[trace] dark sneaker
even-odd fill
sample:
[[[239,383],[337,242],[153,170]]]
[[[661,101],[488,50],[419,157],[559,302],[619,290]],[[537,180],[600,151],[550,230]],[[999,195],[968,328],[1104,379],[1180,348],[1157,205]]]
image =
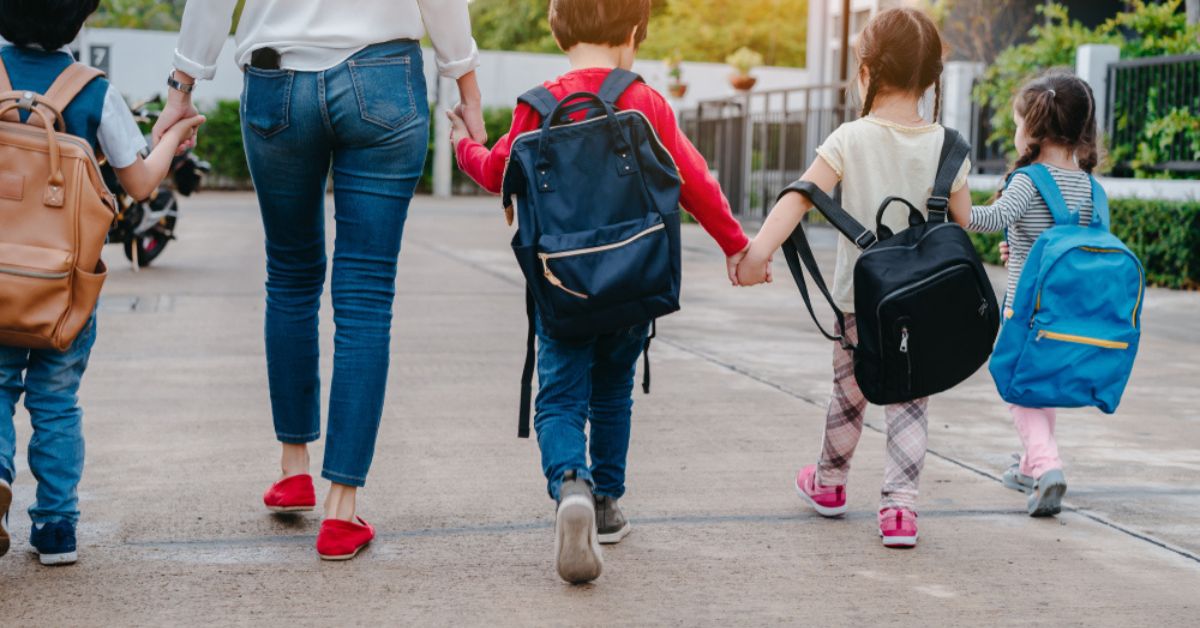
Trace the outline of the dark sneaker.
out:
[[[1020,454],[1014,454],[1015,461],[1004,473],[1002,477],[1002,483],[1007,488],[1028,494],[1032,492],[1036,483],[1036,479],[1020,472]]]
[[[601,574],[603,564],[597,531],[595,502],[591,488],[587,482],[576,478],[575,472],[566,472],[561,488],[555,526],[555,550],[557,571],[561,578],[570,583],[585,583],[593,580]]]
[[[77,560],[75,525],[68,521],[60,520],[44,524],[34,524],[31,532],[30,543],[39,556],[40,563],[48,566],[74,564]]]
[[[631,530],[631,526],[619,507],[617,499],[609,496],[595,496],[595,503],[599,544],[614,544],[620,542]]]
[[[1059,468],[1047,471],[1037,478],[1033,489],[1028,498],[1027,507],[1029,515],[1033,517],[1042,517],[1055,515],[1061,513],[1061,503],[1067,488],[1064,474]]]
[[[0,478],[0,556],[5,555],[10,547],[10,538],[7,527],[8,521],[8,512],[11,504],[12,496],[11,487],[8,481]]]

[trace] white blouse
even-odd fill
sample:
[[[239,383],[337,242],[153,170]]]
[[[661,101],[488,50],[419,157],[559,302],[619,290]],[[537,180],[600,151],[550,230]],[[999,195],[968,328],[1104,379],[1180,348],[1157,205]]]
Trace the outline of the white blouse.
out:
[[[369,45],[399,39],[419,40],[428,33],[435,51],[440,75],[456,80],[479,65],[477,47],[471,34],[467,0],[247,0],[235,35],[237,64],[239,68],[249,63],[251,53],[258,48],[271,47],[280,52],[282,68],[305,71],[319,71],[335,66]],[[198,79],[212,79],[216,70],[216,61],[230,29],[237,0],[192,0],[186,4],[174,63],[176,68]]]

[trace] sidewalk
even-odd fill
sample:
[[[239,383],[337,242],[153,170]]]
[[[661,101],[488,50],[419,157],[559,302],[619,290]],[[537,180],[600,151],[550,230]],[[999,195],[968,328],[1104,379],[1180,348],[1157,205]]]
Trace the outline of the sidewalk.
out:
[[[851,476],[847,519],[825,521],[800,504],[790,487],[795,468],[816,458],[828,388],[831,345],[816,333],[781,261],[772,286],[737,290],[728,287],[720,252],[696,226],[685,227],[684,310],[662,321],[653,351],[654,394],[636,397],[629,493],[621,503],[636,527],[624,542],[605,551],[605,574],[594,584],[575,588],[559,582],[552,565],[552,503],[546,496],[535,443],[514,437],[525,326],[522,289],[497,200],[416,200],[406,231],[398,288],[389,394],[371,477],[360,498],[360,513],[381,531],[378,541],[349,564],[321,563],[312,548],[319,517],[272,518],[261,507],[260,494],[278,472],[262,353],[262,232],[252,195],[205,192],[183,203],[178,237],[154,267],[134,275],[114,245],[105,252],[112,270],[100,314],[100,335],[81,396],[86,410],[88,465],[82,489],[81,561],[71,568],[46,569],[26,551],[32,481],[20,455],[11,524],[15,546],[0,562],[0,625],[578,625],[1182,625],[1195,623],[1200,587],[1200,389],[1200,294],[1150,292],[1141,357],[1121,412],[1068,411],[1059,419],[1072,508],[1057,519],[1033,520],[1024,515],[1023,499],[996,481],[1018,442],[985,371],[932,403],[930,455],[922,481],[921,545],[912,551],[885,550],[876,537],[874,512],[882,471],[883,437],[866,431]],[[331,311],[322,314],[324,381],[331,363]],[[28,440],[28,421],[19,414],[18,442]],[[874,431],[882,425],[878,409],[868,419]]]

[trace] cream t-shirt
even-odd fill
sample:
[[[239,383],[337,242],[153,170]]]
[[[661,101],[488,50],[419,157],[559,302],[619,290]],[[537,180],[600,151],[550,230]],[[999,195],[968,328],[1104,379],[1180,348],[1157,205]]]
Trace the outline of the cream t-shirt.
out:
[[[907,200],[919,209],[923,215],[927,213],[925,205],[931,194],[944,137],[943,127],[937,123],[912,127],[898,124],[871,116],[840,125],[817,150],[818,155],[834,169],[842,181],[842,207],[858,221],[872,231],[876,231],[876,214],[882,201],[889,196],[898,196]],[[839,236],[832,295],[838,307],[848,313],[854,312],[853,268],[861,251],[848,239]],[[902,203],[896,202],[889,206],[883,221],[894,233],[907,227],[908,210]],[[966,159],[952,186],[952,192],[956,192],[966,184],[971,162]]]

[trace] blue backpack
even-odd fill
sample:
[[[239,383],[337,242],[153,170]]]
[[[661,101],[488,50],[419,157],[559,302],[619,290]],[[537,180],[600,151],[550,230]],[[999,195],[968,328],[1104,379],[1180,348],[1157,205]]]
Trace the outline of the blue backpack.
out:
[[[1025,407],[1097,407],[1110,414],[1116,410],[1131,373],[1140,338],[1141,312],[1145,281],[1141,262],[1109,229],[1108,197],[1095,179],[1091,177],[1093,212],[1089,226],[1079,225],[1080,214],[1069,210],[1051,174],[1041,163],[1016,170],[1029,176],[1053,215],[1055,226],[1042,233],[1032,248],[1012,299],[1012,315],[1003,326],[989,367],[1002,399]]]
[[[506,210],[515,209],[519,225],[511,245],[527,283],[527,351],[522,378],[519,437],[528,437],[532,379],[535,354],[535,317],[539,317],[544,333],[555,339],[581,339],[649,322],[679,309],[681,268],[679,202],[681,183],[676,164],[641,111],[615,111],[615,102],[640,76],[617,68],[608,75],[598,93],[577,92],[558,100],[543,86],[529,91],[519,98],[542,116],[541,128],[516,137],[504,176],[502,194]],[[645,357],[643,389],[649,391],[649,360]],[[648,351],[652,331],[643,352]]]

